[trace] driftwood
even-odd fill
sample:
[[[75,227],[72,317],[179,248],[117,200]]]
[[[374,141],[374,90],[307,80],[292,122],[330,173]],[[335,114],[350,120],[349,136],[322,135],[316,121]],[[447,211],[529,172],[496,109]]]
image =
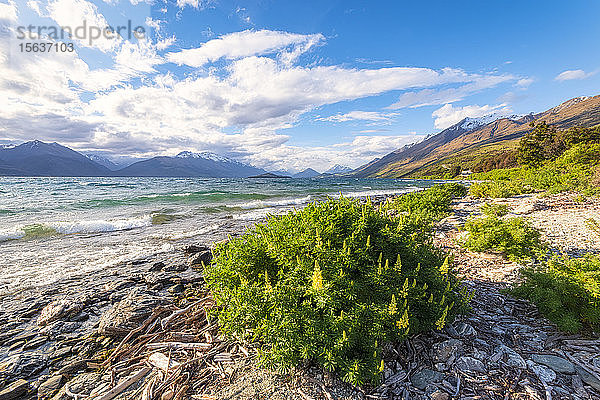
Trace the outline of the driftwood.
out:
[[[158,352],[150,355],[148,361],[152,366],[158,368],[167,375],[169,370],[180,365],[177,361],[170,359],[170,357],[164,355],[163,353]]]
[[[145,367],[132,376],[116,386],[110,390],[102,396],[97,399],[100,400],[110,400],[117,396],[124,391],[133,384],[141,379],[151,371],[151,368]]]
[[[188,350],[192,349],[199,350],[206,350],[210,349],[214,346],[209,343],[193,343],[171,342],[162,342],[158,343],[149,343],[146,347],[150,349],[161,349],[182,350],[186,349]]]
[[[207,310],[215,306],[214,301],[211,296],[205,296],[180,309],[174,306],[158,306],[147,319],[136,328],[127,333],[103,362],[96,359],[86,359],[68,366],[65,370],[95,369],[106,370],[110,379],[102,382],[89,394],[81,394],[71,393],[67,384],[65,389],[67,395],[77,400],[87,399],[102,400],[110,400],[119,396],[134,400],[180,400],[190,398],[190,388],[197,388],[198,382],[210,383],[222,379],[223,367],[216,371],[211,365],[231,362],[239,355],[248,354],[247,350],[238,345],[218,339],[218,325],[207,319]]]

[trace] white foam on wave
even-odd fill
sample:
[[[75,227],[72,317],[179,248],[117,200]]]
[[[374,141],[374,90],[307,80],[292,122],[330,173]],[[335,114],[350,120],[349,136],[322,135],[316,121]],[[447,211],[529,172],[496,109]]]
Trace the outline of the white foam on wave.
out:
[[[25,236],[25,232],[20,229],[16,228],[18,229],[12,229],[0,230],[0,242],[19,239]]]
[[[142,197],[149,198],[168,197],[186,197],[191,196],[195,193],[186,192],[182,192],[184,193],[157,193],[153,194],[145,195]]]
[[[271,213],[272,213],[272,210],[268,209],[261,209],[253,211],[235,215],[233,215],[233,219],[236,220],[258,220],[264,218]]]
[[[244,203],[228,205],[226,206],[232,208],[237,207],[245,209],[261,208],[272,207],[284,206],[289,205],[298,205],[307,203],[311,200],[311,196],[310,195],[300,198],[292,198],[277,200],[256,200]]]
[[[353,197],[351,198],[360,197],[378,196],[385,195],[401,194],[421,190],[421,188],[414,186],[409,187],[386,190],[372,190],[358,191],[343,193],[343,197]],[[340,195],[338,194],[332,197],[340,197]]]
[[[55,231],[60,234],[100,233],[126,230],[145,227],[152,225],[152,215],[144,215],[140,217],[112,220],[69,221],[61,221],[39,224],[40,227],[44,227]],[[0,230],[0,242],[11,240],[21,239],[27,235],[25,231],[28,225],[22,225],[10,229]]]
[[[87,233],[94,233],[109,232],[125,230],[146,227],[152,225],[152,215],[144,215],[140,217],[129,218],[117,220],[94,220],[86,221],[64,222],[54,222],[47,225],[54,229],[59,233],[64,234]]]
[[[196,230],[186,231],[178,233],[170,233],[159,236],[160,239],[173,240],[177,240],[189,238],[202,235],[216,230],[222,225],[219,224],[213,224]]]
[[[267,208],[259,209],[247,212],[241,214],[233,215],[233,220],[242,220],[253,221],[262,219],[270,215],[275,215],[284,214],[295,209],[289,207],[280,208],[275,210],[271,208]]]

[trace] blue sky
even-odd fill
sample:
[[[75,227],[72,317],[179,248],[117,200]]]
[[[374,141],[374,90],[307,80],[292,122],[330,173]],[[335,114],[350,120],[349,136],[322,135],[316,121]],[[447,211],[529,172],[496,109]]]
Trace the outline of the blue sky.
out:
[[[301,170],[309,166],[321,171],[337,163],[355,167],[470,116],[523,114],[542,111],[573,97],[597,95],[600,82],[599,24],[600,3],[589,1],[453,1],[404,2],[396,1],[269,1],[145,0],[0,0],[1,55],[0,86],[0,141],[6,143],[35,139],[56,141],[82,151],[114,157],[147,157],[162,154],[173,155],[182,150],[212,151],[269,169]],[[16,39],[17,26],[81,26],[83,19],[91,26],[141,25],[147,31],[143,39],[73,39],[74,52],[22,53],[17,46],[28,41],[56,41],[52,38]]]

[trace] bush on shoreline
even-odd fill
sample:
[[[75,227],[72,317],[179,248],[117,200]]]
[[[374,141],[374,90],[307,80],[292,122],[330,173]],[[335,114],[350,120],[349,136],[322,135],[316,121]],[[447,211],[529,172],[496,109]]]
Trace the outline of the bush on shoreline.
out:
[[[492,216],[501,217],[509,213],[509,207],[505,204],[484,203],[481,207],[481,210],[484,215],[488,216]]]
[[[518,217],[503,219],[490,210],[485,218],[473,218],[468,220],[465,224],[464,229],[469,233],[468,237],[464,243],[464,247],[472,251],[479,252],[483,252],[492,251],[501,253],[506,256],[509,260],[514,261],[525,260],[537,257],[544,248],[539,231],[533,227],[522,218]]]
[[[512,295],[532,301],[546,317],[557,324],[560,329],[569,332],[576,332],[584,330],[600,331],[600,257],[596,255],[588,255],[583,258],[554,257],[545,266],[536,269],[530,268],[520,271],[525,279],[522,284],[511,290]]]
[[[383,207],[384,211],[395,210],[401,213],[405,218],[405,222],[411,221],[414,225],[429,229],[433,228],[434,224],[450,214],[451,212],[450,206],[453,199],[465,196],[468,191],[465,186],[457,183],[448,183],[440,185],[436,185],[422,191],[410,192],[398,197],[392,201],[387,203]]]
[[[257,341],[262,344],[261,357],[266,366],[287,370],[306,360],[314,361],[327,369],[337,371],[345,381],[357,385],[378,383],[383,366],[382,348],[385,343],[402,341],[408,335],[436,328],[440,329],[458,313],[466,309],[466,297],[445,256],[417,231],[409,218],[389,218],[369,204],[361,204],[355,200],[340,198],[312,204],[299,211],[271,218],[243,235],[217,247],[215,261],[205,269],[207,280],[221,309],[217,315],[223,333],[240,340]],[[438,203],[433,200],[425,213],[439,215]],[[401,203],[410,209],[411,199]]]

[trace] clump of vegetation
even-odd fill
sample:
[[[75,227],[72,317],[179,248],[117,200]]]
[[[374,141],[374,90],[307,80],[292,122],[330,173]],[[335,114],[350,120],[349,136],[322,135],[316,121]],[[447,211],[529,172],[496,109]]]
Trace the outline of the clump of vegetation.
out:
[[[512,168],[518,166],[518,160],[517,162],[516,152],[512,150],[504,150],[504,151],[489,155],[488,157],[484,157],[480,158],[478,162],[473,166],[473,172],[487,172],[495,169],[508,168]]]
[[[509,213],[509,209],[508,205],[504,204],[484,203],[481,207],[481,211],[484,215],[489,216],[501,217]]]
[[[441,185],[437,185],[422,191],[408,193],[401,196],[388,203],[384,207],[385,211],[392,209],[401,213],[405,224],[411,222],[413,226],[420,226],[420,229],[431,229],[435,223],[449,215],[451,211],[450,206],[453,199],[466,196],[468,190],[465,186],[457,183],[449,183]]]
[[[519,181],[483,181],[481,182],[476,182],[471,185],[469,189],[469,194],[474,197],[481,198],[504,198],[514,196],[520,194],[533,192],[532,187],[524,187],[523,183]]]
[[[596,331],[600,331],[600,257],[596,255],[589,255],[583,258],[555,257],[542,267],[537,269],[531,268],[521,270],[525,279],[523,283],[511,291],[513,295],[527,299],[536,304],[541,313],[557,324],[560,329],[569,332],[575,332],[585,329]]]
[[[400,341],[410,334],[442,327],[466,307],[466,297],[444,255],[402,218],[389,218],[369,204],[361,204],[357,201],[341,198],[311,204],[302,210],[272,218],[243,235],[217,247],[215,261],[204,270],[215,299],[221,307],[218,313],[219,322],[224,333],[241,340],[262,342],[261,357],[266,366],[286,370],[306,359],[339,373],[345,381],[358,385],[377,382],[384,365],[382,347],[386,343]],[[437,214],[437,203],[432,200],[430,213]],[[411,202],[405,199],[407,210]]]
[[[466,222],[464,228],[469,234],[464,244],[467,249],[477,252],[486,252],[491,251],[501,253],[506,256],[509,260],[516,261],[529,259],[538,257],[545,248],[539,231],[522,218],[518,217],[503,219],[496,215],[490,215],[483,218],[472,218]]]

